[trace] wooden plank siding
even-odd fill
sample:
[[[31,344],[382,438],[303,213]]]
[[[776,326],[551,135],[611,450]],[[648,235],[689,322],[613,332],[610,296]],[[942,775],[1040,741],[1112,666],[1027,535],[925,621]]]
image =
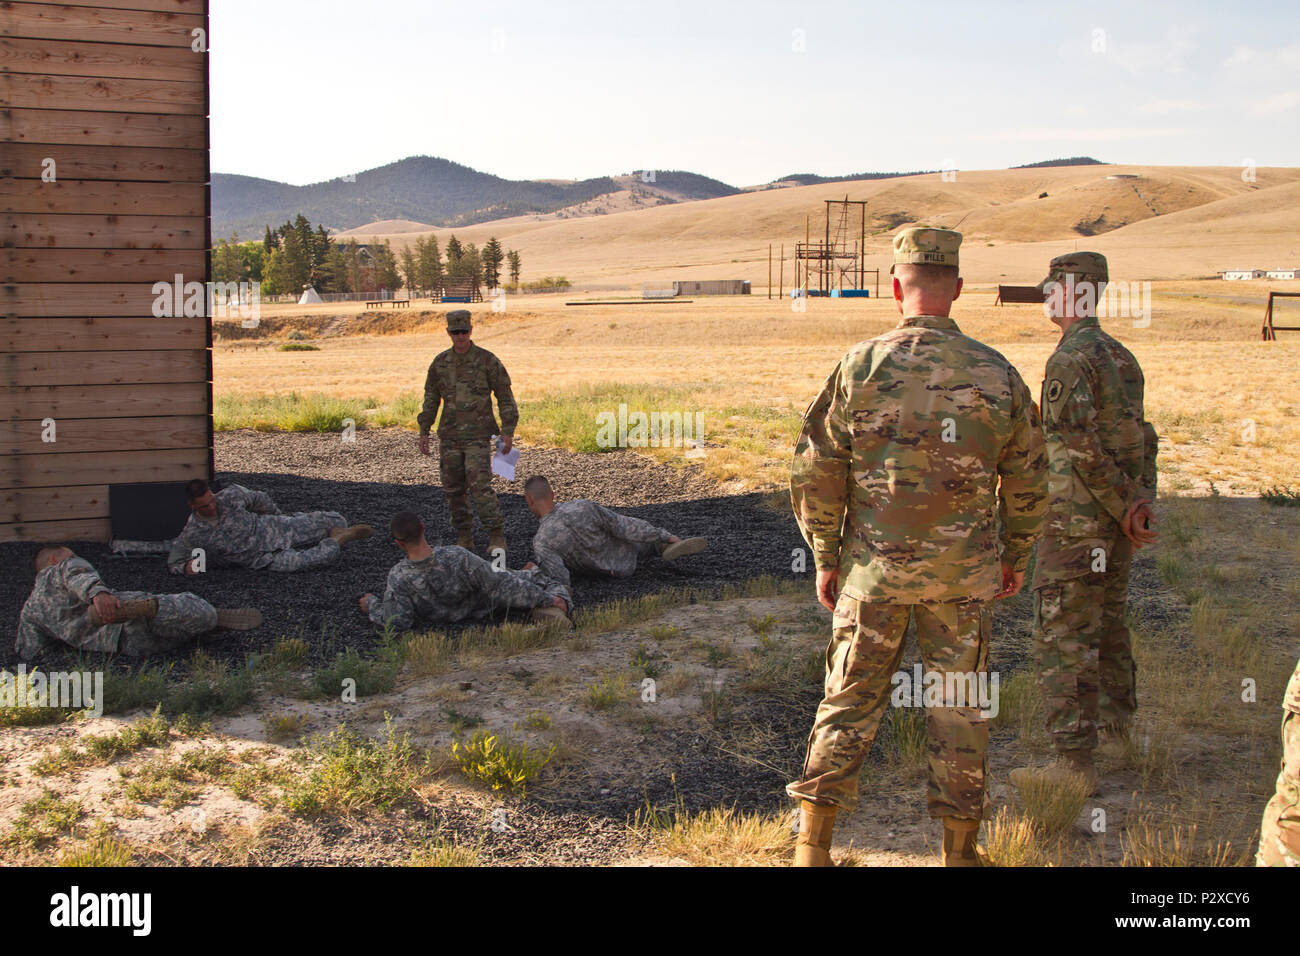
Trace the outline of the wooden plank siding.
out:
[[[206,175],[207,154],[201,150],[153,148],[134,149],[118,147],[65,145],[58,150],[55,172],[59,178],[78,181],[95,180],[144,182],[181,182],[204,183]],[[46,144],[8,144],[0,161],[0,177],[39,180],[51,156]]]
[[[80,76],[205,83],[205,62],[189,48],[58,41],[0,37],[0,72],[33,73],[48,76]]]
[[[80,249],[189,249],[206,250],[207,228],[205,217],[167,217],[63,214],[0,214],[0,241],[15,248]]]
[[[111,533],[110,490],[113,485],[212,477],[211,327],[208,315],[158,315],[156,282],[205,283],[211,271],[207,0],[70,0],[64,3],[0,2],[0,541],[107,541]]]

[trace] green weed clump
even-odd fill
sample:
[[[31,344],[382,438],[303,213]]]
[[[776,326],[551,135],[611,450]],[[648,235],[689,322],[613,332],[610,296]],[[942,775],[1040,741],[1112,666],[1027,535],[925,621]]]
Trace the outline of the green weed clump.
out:
[[[457,742],[452,744],[452,756],[462,773],[467,777],[484,783],[496,791],[503,791],[523,799],[526,795],[527,787],[553,757],[556,749],[554,744],[544,752],[530,750],[527,744],[516,744],[480,730],[466,743]]]

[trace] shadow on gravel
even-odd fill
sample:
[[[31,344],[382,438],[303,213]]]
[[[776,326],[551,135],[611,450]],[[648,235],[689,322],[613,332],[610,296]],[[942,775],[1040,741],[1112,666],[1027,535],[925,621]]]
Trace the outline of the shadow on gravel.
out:
[[[112,555],[104,543],[71,543],[75,551],[92,563],[111,588],[165,593],[190,590],[219,607],[257,606],[266,617],[260,629],[202,641],[205,651],[219,660],[242,660],[248,653],[265,650],[284,637],[301,637],[311,646],[311,661],[323,662],[350,646],[364,653],[379,645],[379,634],[357,605],[363,592],[382,593],[389,568],[402,556],[387,534],[387,523],[395,512],[411,508],[423,516],[432,544],[453,543],[444,495],[439,487],[308,478],[283,474],[235,472],[219,474],[219,483],[235,482],[271,494],[283,512],[338,509],[352,522],[374,525],[374,537],[347,545],[335,565],[313,571],[290,574],[215,568],[198,578],[170,575],[161,557],[125,558]],[[693,587],[711,591],[764,574],[791,577],[791,552],[804,545],[791,515],[766,507],[760,494],[685,500],[618,509],[681,534],[706,536],[710,542],[709,550],[674,563],[651,559],[629,579],[574,578],[575,599],[579,608],[675,588]],[[4,572],[0,590],[0,616],[7,637],[0,646],[0,664],[16,663],[13,642],[18,616],[32,585],[31,564],[39,545],[5,543],[0,549]],[[508,567],[519,568],[529,559],[536,522],[519,493],[497,493],[506,522]],[[49,669],[72,657],[55,651],[41,661]],[[487,534],[478,527],[475,538],[481,554],[486,551]],[[193,650],[185,647],[176,657],[187,658]]]

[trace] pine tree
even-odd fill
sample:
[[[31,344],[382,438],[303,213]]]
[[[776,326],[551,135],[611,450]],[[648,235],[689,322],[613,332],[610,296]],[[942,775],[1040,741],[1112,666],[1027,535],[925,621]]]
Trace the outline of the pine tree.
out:
[[[485,284],[490,290],[499,287],[501,275],[501,267],[504,259],[504,255],[501,245],[495,237],[490,237],[483,250],[481,256]]]
[[[470,277],[476,286],[483,286],[483,266],[481,252],[474,243],[468,243],[463,248],[463,254],[460,261],[460,278]]]
[[[436,292],[441,288],[444,272],[443,264],[436,236],[431,235],[416,242],[417,275],[419,284],[422,289],[432,292]]]
[[[418,278],[418,266],[416,254],[412,246],[408,244],[403,250],[400,255],[401,269],[405,285],[408,291],[408,296],[414,296],[419,287]]]
[[[382,246],[373,246],[375,280],[379,289],[391,292],[397,289],[401,283],[401,278],[398,272],[397,262],[392,250],[389,240],[385,240]]]
[[[267,224],[263,242],[263,246],[266,253],[269,256],[271,252],[279,248],[278,238]]]
[[[449,238],[447,244],[445,273],[452,277],[459,277],[462,271],[461,263],[464,253],[463,247],[453,234]]]
[[[507,254],[511,284],[517,286],[520,280],[521,269],[520,258],[520,253],[516,250],[510,250]]]
[[[308,248],[304,245],[300,233],[290,226],[282,235],[282,249],[284,273],[284,286],[282,290],[296,295],[302,292],[310,280],[311,268]]]

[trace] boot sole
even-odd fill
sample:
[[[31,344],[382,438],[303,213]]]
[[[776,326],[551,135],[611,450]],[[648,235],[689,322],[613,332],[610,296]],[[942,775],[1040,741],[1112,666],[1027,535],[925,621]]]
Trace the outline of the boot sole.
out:
[[[708,548],[708,540],[702,537],[696,537],[681,540],[667,546],[660,557],[667,561],[671,561],[682,557],[696,554]]]

